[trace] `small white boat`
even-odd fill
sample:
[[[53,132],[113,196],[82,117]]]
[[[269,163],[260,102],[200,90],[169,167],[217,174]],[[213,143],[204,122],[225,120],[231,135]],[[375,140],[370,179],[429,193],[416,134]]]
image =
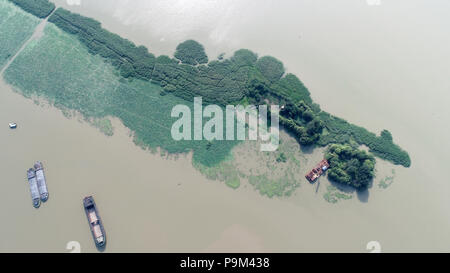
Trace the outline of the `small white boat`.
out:
[[[15,123],[9,123],[10,130],[11,129],[16,129],[17,128],[17,124]]]

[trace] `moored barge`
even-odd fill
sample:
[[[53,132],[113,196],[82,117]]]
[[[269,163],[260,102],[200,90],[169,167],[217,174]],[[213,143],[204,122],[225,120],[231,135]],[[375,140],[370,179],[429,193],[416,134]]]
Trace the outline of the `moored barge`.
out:
[[[37,183],[36,174],[34,169],[30,168],[27,172],[27,175],[30,189],[32,201],[35,208],[39,208],[40,206],[40,196],[38,187]]]
[[[95,243],[98,248],[103,248],[106,244],[106,236],[103,225],[102,221],[98,212],[98,210],[94,200],[92,196],[89,196],[84,198],[83,203],[85,211],[91,231],[93,238]]]
[[[313,169],[305,176],[307,180],[311,183],[313,183],[330,167],[329,162],[325,159],[324,159],[316,165],[317,166]]]
[[[35,170],[38,188],[40,194],[40,198],[42,202],[44,202],[48,200],[49,195],[44,172],[43,165],[41,162],[36,162],[34,166]]]

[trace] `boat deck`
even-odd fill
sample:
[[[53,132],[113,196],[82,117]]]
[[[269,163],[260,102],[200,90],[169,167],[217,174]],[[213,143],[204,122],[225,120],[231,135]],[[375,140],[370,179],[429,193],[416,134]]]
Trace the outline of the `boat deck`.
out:
[[[305,177],[309,182],[314,183],[329,167],[330,166],[328,161],[325,159],[324,159],[316,165],[316,167],[311,170]]]

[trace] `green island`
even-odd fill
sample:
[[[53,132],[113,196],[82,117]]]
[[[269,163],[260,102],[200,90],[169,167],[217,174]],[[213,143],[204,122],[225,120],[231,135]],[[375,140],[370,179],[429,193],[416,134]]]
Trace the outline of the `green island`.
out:
[[[203,46],[194,40],[185,41],[177,47],[173,57],[164,55],[156,57],[143,46],[137,46],[132,42],[102,28],[100,22],[71,12],[62,8],[55,9],[54,4],[46,0],[8,0],[39,18],[50,16],[44,37],[29,44],[4,73],[5,80],[19,89],[26,96],[42,96],[58,108],[78,111],[108,135],[113,134],[108,117],[117,117],[132,131],[136,144],[153,150],[159,147],[170,153],[185,153],[193,151],[194,165],[215,168],[230,158],[232,149],[240,142],[234,141],[173,141],[170,136],[170,125],[174,120],[170,116],[171,108],[178,104],[192,105],[193,97],[202,97],[204,104],[232,105],[241,104],[282,104],[280,123],[302,146],[329,147],[326,157],[330,159],[329,179],[361,189],[368,185],[368,179],[373,178],[374,158],[369,154],[351,147],[364,145],[377,157],[408,168],[412,164],[408,153],[394,143],[391,133],[385,130],[378,135],[321,110],[320,106],[312,101],[310,93],[297,76],[285,72],[283,63],[271,56],[260,57],[255,53],[246,49],[237,50],[230,58],[221,58],[209,61]],[[255,174],[250,180],[263,192],[272,192],[266,195],[284,195],[287,191],[269,179],[265,182]],[[240,175],[223,176],[210,172],[233,188],[239,187]],[[276,164],[286,164],[286,154],[277,154]],[[32,26],[35,19],[29,18],[23,24]],[[296,183],[288,182],[289,188],[296,187]],[[4,57],[13,56],[13,50]],[[0,0],[4,6],[7,0]],[[365,160],[357,160],[358,155]]]
[[[345,144],[332,144],[328,149],[325,156],[330,165],[328,172],[328,178],[332,181],[351,186],[359,190],[362,190],[368,188],[369,184],[372,180],[374,176],[375,158],[365,151],[357,149]]]
[[[81,42],[87,46],[92,53],[100,55],[121,71],[121,75],[127,78],[133,77],[150,80],[159,84],[168,92],[185,99],[191,100],[196,96],[202,96],[205,103],[214,103],[222,105],[234,104],[244,101],[259,103],[267,99],[272,103],[278,103],[291,106],[289,111],[282,112],[284,118],[282,124],[288,124],[286,127],[297,135],[299,142],[308,145],[317,144],[323,146],[332,143],[347,143],[352,139],[361,145],[366,145],[379,157],[407,167],[411,164],[408,154],[390,140],[376,135],[320,110],[319,106],[313,103],[308,90],[295,75],[289,74],[285,75],[283,64],[275,58],[268,56],[258,58],[257,54],[245,49],[236,51],[231,58],[221,61],[211,61],[207,65],[195,66],[186,63],[204,63],[207,59],[202,46],[194,41],[190,41],[180,44],[175,55],[178,59],[162,56],[156,58],[143,47],[136,47],[133,43],[103,29],[99,22],[60,8],[48,19],[62,29],[77,36]],[[326,134],[322,133],[322,128],[326,128]]]

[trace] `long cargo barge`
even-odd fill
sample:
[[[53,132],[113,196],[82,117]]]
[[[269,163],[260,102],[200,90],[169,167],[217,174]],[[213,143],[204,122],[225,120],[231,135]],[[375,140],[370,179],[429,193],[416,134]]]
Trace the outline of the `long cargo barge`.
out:
[[[39,188],[40,198],[42,202],[46,202],[48,199],[49,195],[44,172],[43,165],[41,162],[36,162],[34,166],[36,175],[38,190]]]
[[[40,206],[40,196],[37,182],[35,170],[32,168],[31,168],[27,171],[27,175],[30,189],[32,201],[35,208],[39,208]]]
[[[310,183],[314,183],[330,166],[328,161],[325,159],[324,159],[316,165],[316,167],[311,170],[305,177]]]
[[[104,248],[106,244],[106,235],[105,233],[103,224],[99,214],[98,211],[96,204],[92,196],[89,196],[84,198],[83,203],[85,211],[88,221],[93,238],[95,243],[98,248]]]

